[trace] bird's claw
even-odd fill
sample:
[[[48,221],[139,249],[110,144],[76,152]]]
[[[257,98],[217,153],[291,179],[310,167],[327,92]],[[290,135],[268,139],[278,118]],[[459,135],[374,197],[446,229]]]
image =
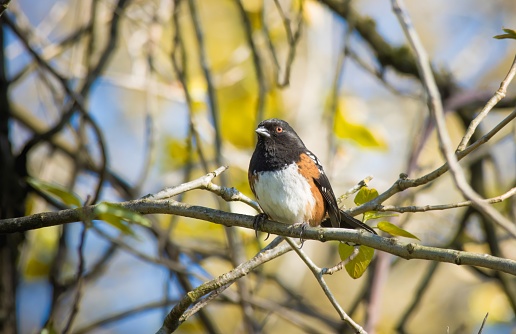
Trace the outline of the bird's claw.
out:
[[[303,247],[305,240],[303,237],[304,232],[308,225],[307,223],[297,223],[292,225],[289,227],[294,228],[300,226],[301,228],[300,236],[299,238],[301,243],[299,247],[300,250]]]
[[[255,233],[256,238],[258,238],[258,232],[262,225],[265,219],[269,217],[265,214],[264,213],[260,213],[254,217],[253,226]],[[271,233],[267,233],[267,237],[263,240],[265,241],[269,238],[270,234]]]

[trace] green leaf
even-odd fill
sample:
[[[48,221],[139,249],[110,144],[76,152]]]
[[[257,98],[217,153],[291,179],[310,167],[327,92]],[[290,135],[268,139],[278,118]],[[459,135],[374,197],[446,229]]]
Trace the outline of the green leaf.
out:
[[[373,257],[374,253],[374,249],[368,246],[360,245],[359,248],[359,253],[355,257],[345,265],[346,270],[351,278],[357,279],[361,277],[369,265]],[[346,260],[350,257],[354,250],[355,246],[351,246],[344,243],[339,243],[339,254],[342,261]]]
[[[495,39],[516,39],[516,31],[511,29],[505,29],[504,27],[503,31],[507,33],[506,34],[498,35],[494,36]]]
[[[394,217],[399,215],[391,213],[383,212],[373,211],[369,211],[364,213],[364,221],[381,218],[390,217]]]
[[[78,195],[70,191],[59,185],[48,183],[28,176],[27,181],[32,187],[59,199],[60,201],[68,206],[75,207],[81,207],[82,203]]]
[[[400,236],[420,240],[418,237],[407,231],[391,223],[384,221],[383,222],[379,222],[377,227],[382,231],[383,231],[395,236]]]
[[[361,205],[372,200],[378,196],[378,192],[375,188],[362,187],[359,191],[355,197],[354,202],[357,205]]]
[[[125,234],[135,236],[135,234],[128,222],[137,224],[145,226],[150,226],[150,221],[144,216],[138,213],[122,207],[118,205],[110,203],[103,202],[98,205],[95,209],[95,213],[98,219],[102,220],[108,223],[118,229]]]

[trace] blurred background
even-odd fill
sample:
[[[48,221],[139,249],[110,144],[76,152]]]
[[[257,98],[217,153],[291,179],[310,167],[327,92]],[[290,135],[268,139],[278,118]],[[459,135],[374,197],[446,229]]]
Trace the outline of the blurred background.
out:
[[[255,127],[263,118],[278,117],[288,121],[323,163],[338,197],[368,175],[374,177],[368,185],[383,193],[404,173],[416,179],[443,164],[415,62],[389,1],[301,0],[92,0],[86,1],[14,0],[0,19],[1,39],[0,113],[2,117],[2,206],[2,219],[61,208],[51,197],[29,191],[24,181],[26,176],[66,187],[86,202],[131,200],[194,179],[225,164],[231,168],[214,182],[252,195],[247,182],[247,168],[256,138]],[[132,227],[135,237],[100,220],[85,232],[81,222],[0,237],[2,284],[0,291],[0,332],[39,333],[45,327],[48,333],[143,333],[156,331],[173,304],[189,290],[250,258],[271,240],[255,239],[253,231],[226,228],[202,221],[166,215],[152,217],[152,228]],[[354,281],[342,271],[326,279],[345,311],[372,333],[477,333],[485,314],[490,312],[483,333],[516,333],[516,278],[486,270],[418,260],[407,261],[379,252],[363,277]],[[496,91],[510,67],[516,53],[516,41],[493,39],[505,28],[516,29],[516,2],[509,0],[405,1],[414,24],[432,61],[454,145],[458,145],[470,121]],[[265,265],[179,327],[180,333],[303,333],[349,332],[302,261],[292,252]],[[457,209],[399,214],[390,220],[418,236],[422,244],[490,254],[516,260],[516,243],[469,207]],[[516,129],[513,121],[488,143],[461,162],[475,190],[487,198],[499,196],[516,185]],[[431,183],[400,193],[384,205],[434,205],[464,201],[447,173]],[[257,212],[241,203],[221,203],[214,194],[196,190],[178,197],[183,202],[253,215]],[[481,137],[513,110],[516,100],[515,84],[508,88],[507,96],[479,126],[472,141]],[[338,263],[337,244],[308,241],[303,248],[320,267]],[[494,206],[515,222],[516,201],[512,198]],[[251,292],[247,300],[241,301],[242,288]],[[78,266],[83,265],[82,280],[77,279]],[[351,197],[344,202],[347,208],[355,206]],[[9,309],[16,309],[16,317],[9,317]]]

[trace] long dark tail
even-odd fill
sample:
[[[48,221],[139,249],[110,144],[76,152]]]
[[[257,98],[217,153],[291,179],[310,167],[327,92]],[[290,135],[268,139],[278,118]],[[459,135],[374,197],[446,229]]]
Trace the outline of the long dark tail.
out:
[[[339,210],[341,219],[340,220],[340,227],[342,228],[355,229],[359,228],[364,229],[371,233],[376,234],[377,234],[375,230],[372,228],[353,217],[341,210]],[[321,226],[326,227],[332,227],[331,222],[329,218],[326,218],[321,224]]]

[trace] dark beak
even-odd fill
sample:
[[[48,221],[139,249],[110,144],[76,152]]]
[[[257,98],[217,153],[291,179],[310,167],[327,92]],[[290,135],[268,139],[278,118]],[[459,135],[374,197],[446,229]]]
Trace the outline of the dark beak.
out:
[[[259,127],[255,130],[256,132],[259,136],[270,137],[270,134],[268,130],[263,127]]]

